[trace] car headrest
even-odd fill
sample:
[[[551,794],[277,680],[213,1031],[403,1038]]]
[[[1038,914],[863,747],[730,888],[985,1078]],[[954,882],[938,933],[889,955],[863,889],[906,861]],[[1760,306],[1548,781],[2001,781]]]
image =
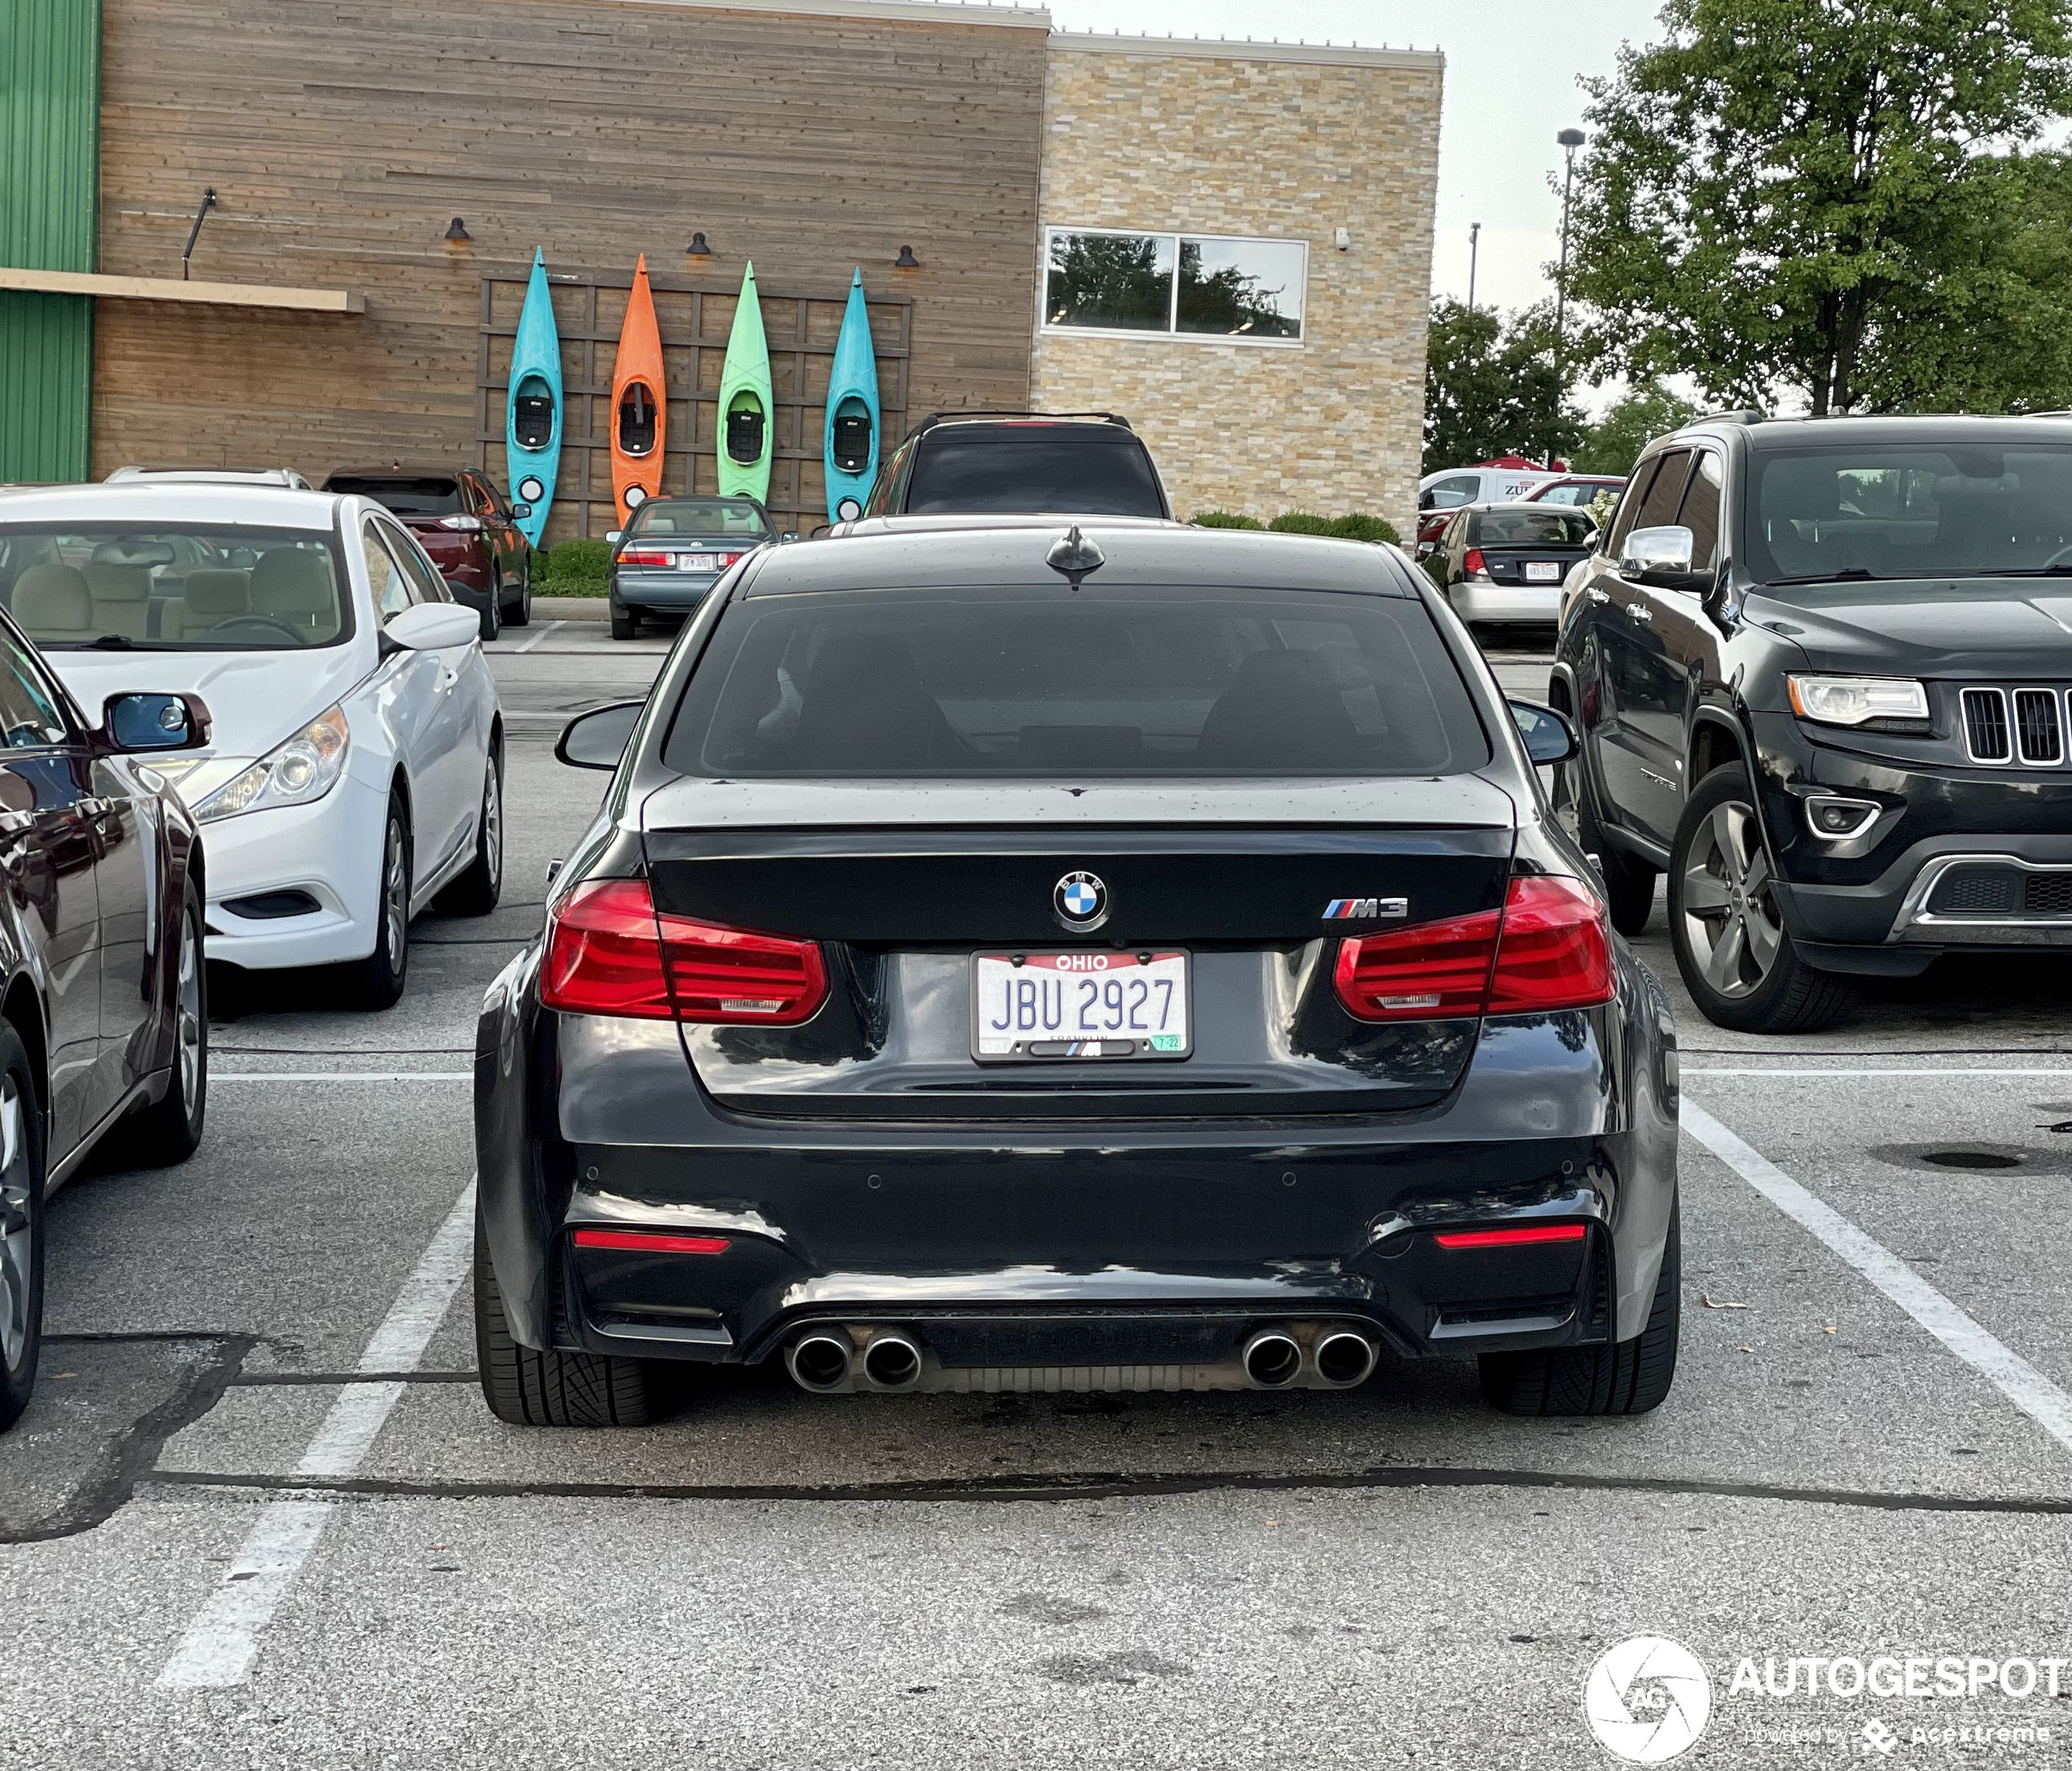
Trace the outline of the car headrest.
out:
[[[148,566],[89,561],[85,569],[85,580],[92,597],[97,602],[124,604],[141,603],[148,600],[151,589],[151,569]]]
[[[333,613],[336,604],[328,557],[315,550],[280,546],[263,555],[250,572],[249,589],[250,609],[272,614],[316,614]]]
[[[95,626],[91,596],[86,580],[79,569],[60,565],[33,565],[24,571],[14,587],[11,608],[16,620],[33,637],[51,637],[88,632]]]
[[[203,569],[189,571],[184,578],[184,589],[186,615],[214,621],[246,613],[250,605],[249,575],[245,570],[228,569]]]

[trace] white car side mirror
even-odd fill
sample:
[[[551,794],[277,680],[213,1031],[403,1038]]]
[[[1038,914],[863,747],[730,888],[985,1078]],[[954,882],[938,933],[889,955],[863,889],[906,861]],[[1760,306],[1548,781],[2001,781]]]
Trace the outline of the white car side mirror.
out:
[[[480,636],[481,618],[474,609],[457,604],[428,603],[413,605],[396,614],[381,631],[383,639],[400,646],[417,650],[440,650],[465,645]]]

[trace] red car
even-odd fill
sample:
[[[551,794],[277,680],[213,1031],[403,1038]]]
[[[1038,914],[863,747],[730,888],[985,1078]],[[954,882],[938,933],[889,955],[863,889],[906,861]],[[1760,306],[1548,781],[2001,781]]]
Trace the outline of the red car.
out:
[[[383,504],[410,530],[444,578],[457,600],[479,612],[483,640],[495,640],[504,624],[525,626],[530,622],[533,548],[516,523],[529,509],[508,505],[483,473],[473,468],[453,469],[392,463],[389,467],[341,471],[329,476],[323,490],[369,496]]]

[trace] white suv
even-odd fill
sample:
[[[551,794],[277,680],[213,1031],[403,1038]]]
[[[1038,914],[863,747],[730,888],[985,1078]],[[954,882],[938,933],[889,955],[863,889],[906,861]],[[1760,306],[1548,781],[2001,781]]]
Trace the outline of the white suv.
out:
[[[258,969],[336,964],[351,998],[386,1007],[404,987],[410,919],[442,892],[454,910],[486,914],[500,894],[503,846],[501,710],[474,611],[458,604],[406,529],[372,499],[281,488],[148,480],[0,495],[0,599],[82,706],[137,688],[198,693],[214,717],[210,746],[155,764],[188,804],[204,835],[207,958]]]

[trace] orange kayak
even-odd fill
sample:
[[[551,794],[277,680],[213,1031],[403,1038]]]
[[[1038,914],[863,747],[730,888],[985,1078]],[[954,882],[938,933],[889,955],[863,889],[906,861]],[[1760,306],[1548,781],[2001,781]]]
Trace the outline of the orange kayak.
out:
[[[640,259],[629,297],[614,363],[612,401],[611,458],[613,486],[621,529],[626,526],[633,509],[660,493],[666,423],[666,389],[662,352],[644,254]]]

